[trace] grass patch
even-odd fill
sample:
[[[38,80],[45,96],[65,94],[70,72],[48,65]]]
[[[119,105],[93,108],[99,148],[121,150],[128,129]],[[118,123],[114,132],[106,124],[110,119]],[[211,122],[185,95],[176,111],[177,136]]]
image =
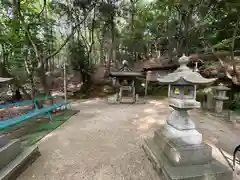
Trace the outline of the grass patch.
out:
[[[79,111],[75,110],[65,110],[65,111],[58,113],[55,115],[53,115],[53,120],[51,121],[46,117],[39,118],[35,118],[30,120],[14,126],[10,128],[3,132],[10,134],[13,138],[20,138],[24,147],[30,146],[36,143],[48,134],[54,130],[69,119]]]

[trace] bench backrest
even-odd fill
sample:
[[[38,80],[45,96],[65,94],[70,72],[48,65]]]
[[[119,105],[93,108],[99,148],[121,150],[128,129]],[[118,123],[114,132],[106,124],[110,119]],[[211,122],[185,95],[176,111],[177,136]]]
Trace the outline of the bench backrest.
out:
[[[0,105],[0,109],[12,107],[18,106],[22,106],[27,105],[40,101],[50,99],[54,99],[57,97],[55,96],[45,96],[37,98],[36,98],[32,100],[28,100],[16,102],[15,103],[5,104]]]

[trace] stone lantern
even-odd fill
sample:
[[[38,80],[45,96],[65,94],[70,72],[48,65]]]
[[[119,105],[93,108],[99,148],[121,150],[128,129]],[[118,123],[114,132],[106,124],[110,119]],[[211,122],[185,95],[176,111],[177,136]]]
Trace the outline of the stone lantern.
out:
[[[193,122],[190,118],[187,111],[196,108],[200,108],[201,104],[196,101],[196,84],[208,84],[216,80],[214,79],[208,79],[204,78],[198,73],[193,71],[186,66],[189,61],[189,57],[182,56],[179,60],[180,67],[173,73],[168,74],[168,75],[157,79],[162,84],[168,84],[169,88],[168,94],[169,98],[169,104],[174,110],[170,115],[167,120],[166,126],[169,130],[171,132],[176,136],[182,136],[182,139],[188,143],[192,143],[197,144],[201,143],[202,137],[200,133],[195,130],[195,126]],[[186,135],[190,135],[190,137],[186,137]]]
[[[215,88],[216,92],[216,95],[214,96],[215,102],[215,112],[218,113],[222,113],[223,109],[223,105],[224,101],[228,100],[230,98],[226,96],[226,92],[230,90],[231,89],[225,86],[221,83]]]
[[[165,176],[165,179],[171,180],[182,179],[180,180],[201,179],[207,179],[230,180],[232,177],[232,172],[225,166],[218,161],[213,159],[212,154],[212,150],[210,146],[202,142],[202,134],[197,131],[194,123],[188,114],[188,110],[196,108],[200,108],[200,103],[196,101],[196,86],[199,84],[208,84],[213,82],[217,79],[207,79],[203,77],[197,72],[194,72],[186,66],[190,59],[184,55],[179,60],[180,67],[176,71],[158,79],[161,84],[168,84],[169,88],[168,94],[169,98],[169,104],[173,109],[172,113],[169,116],[164,126],[155,131],[154,138],[146,139],[143,148],[158,173]]]

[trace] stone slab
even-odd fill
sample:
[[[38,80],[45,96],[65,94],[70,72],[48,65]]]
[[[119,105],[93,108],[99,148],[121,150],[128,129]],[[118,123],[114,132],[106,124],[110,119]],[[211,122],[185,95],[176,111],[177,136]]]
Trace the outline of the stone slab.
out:
[[[115,97],[110,97],[107,99],[107,103],[110,104],[144,104],[147,102],[142,99],[140,99],[135,102],[134,102],[133,98],[129,97],[131,98],[125,97],[123,97],[121,102],[117,102],[114,98]]]
[[[195,123],[193,122],[188,114],[187,110],[181,109],[177,110],[173,110],[170,115],[169,115],[167,119],[167,123],[178,130],[191,130],[196,128],[195,125]]]
[[[16,158],[16,156],[20,154],[22,150],[21,145],[21,141],[18,139],[13,139],[15,140],[10,140],[9,143],[4,146],[0,148],[0,169],[1,169],[8,164],[15,158]]]
[[[166,123],[164,126],[164,133],[167,137],[172,138],[180,138],[185,142],[188,144],[192,144],[190,145],[197,144],[201,144],[202,142],[202,134],[197,131],[196,129],[186,130],[179,130],[170,125]]]
[[[7,144],[8,142],[9,144],[9,139],[7,135],[0,135],[0,148]]]
[[[160,131],[155,131],[153,140],[165,156],[171,161],[174,166],[191,165],[198,165],[208,163],[212,160],[212,148],[208,145],[204,143],[202,143],[198,145],[191,145],[187,144],[179,138],[177,139],[169,139]]]
[[[164,156],[164,155],[159,148],[155,143],[153,139],[146,139],[142,147],[143,147],[144,150],[149,159],[152,163],[154,168],[160,176],[161,175],[163,174],[166,180],[231,180],[233,179],[233,175],[231,169],[230,169],[216,160],[214,160],[209,163],[203,165],[181,166],[172,166],[170,162],[167,157]]]
[[[0,180],[12,180],[17,178],[20,173],[26,169],[28,165],[39,157],[40,153],[39,154],[38,147],[35,145],[27,148],[12,161],[6,166],[2,169],[0,171]]]
[[[174,98],[170,98],[169,100],[169,104],[170,106],[182,109],[189,109],[200,108],[201,106],[200,102],[197,101],[193,99],[185,99],[185,100]]]

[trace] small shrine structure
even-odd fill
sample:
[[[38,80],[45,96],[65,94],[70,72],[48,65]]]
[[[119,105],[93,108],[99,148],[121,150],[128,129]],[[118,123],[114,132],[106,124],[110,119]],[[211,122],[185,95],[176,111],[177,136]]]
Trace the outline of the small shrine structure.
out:
[[[198,132],[194,123],[188,113],[189,110],[196,108],[200,108],[200,103],[196,101],[196,93],[197,85],[205,85],[213,82],[217,79],[207,79],[203,77],[197,72],[190,69],[187,65],[189,58],[184,55],[178,61],[180,66],[177,70],[163,77],[158,78],[158,81],[163,84],[168,84],[169,90],[168,89],[169,104],[173,109],[172,113],[169,116],[164,126],[155,131],[153,138],[146,139],[143,145],[143,148],[155,168],[161,177],[163,176],[168,180],[177,180],[206,179],[229,180],[233,179],[232,172],[229,168],[213,158],[212,155],[212,148],[202,141],[202,134]]]
[[[137,93],[136,95],[136,79],[139,77],[143,77],[143,74],[140,72],[136,72],[132,71],[128,65],[128,63],[125,59],[122,63],[122,65],[119,70],[114,72],[110,72],[110,76],[113,80],[113,85],[118,89],[116,94],[113,100],[109,100],[110,103],[110,101],[113,103],[135,103],[139,102],[138,95]]]

